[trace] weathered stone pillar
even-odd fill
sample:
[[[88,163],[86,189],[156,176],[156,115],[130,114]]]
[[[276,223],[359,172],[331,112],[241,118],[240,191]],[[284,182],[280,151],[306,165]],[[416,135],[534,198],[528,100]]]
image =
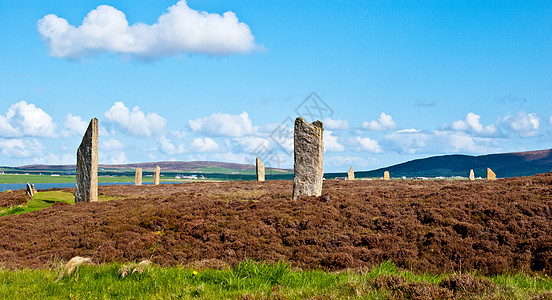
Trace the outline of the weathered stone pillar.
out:
[[[348,172],[348,180],[354,180],[355,178],[353,166],[351,166]]]
[[[323,154],[324,150],[323,139],[323,134],[324,128],[322,122],[316,121],[311,124],[307,123],[303,118],[299,117],[295,120],[294,131],[294,179],[292,199],[296,200],[298,196],[304,195],[309,196],[320,196],[322,191],[323,175]]]
[[[496,180],[496,174],[489,168],[487,168],[487,180]]]
[[[28,182],[26,185],[26,195],[31,196],[29,197],[33,197],[35,193],[32,187]]]
[[[475,179],[474,173],[473,169],[470,169],[469,175],[469,179],[470,181],[474,181]]]
[[[137,186],[142,185],[142,168],[136,168],[135,177],[135,185]]]
[[[98,180],[97,176],[98,164],[98,118],[93,118],[90,122],[86,132],[83,137],[82,141],[77,151],[76,175],[76,179],[75,202],[92,202],[98,200]]]
[[[34,184],[31,184],[31,189],[34,196],[37,192],[35,188]]]
[[[154,185],[159,185],[160,179],[160,168],[157,164],[156,167],[155,166],[153,177],[154,181]]]
[[[258,156],[256,159],[256,169],[257,181],[265,181],[265,169],[264,165]]]
[[[384,173],[383,180],[390,180],[390,175],[389,171],[385,171]]]

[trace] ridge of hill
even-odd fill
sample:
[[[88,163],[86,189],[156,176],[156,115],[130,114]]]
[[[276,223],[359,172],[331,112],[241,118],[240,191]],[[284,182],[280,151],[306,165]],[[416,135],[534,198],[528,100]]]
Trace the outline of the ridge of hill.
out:
[[[191,161],[187,162],[181,161],[163,161],[161,162],[133,163],[127,164],[99,164],[99,169],[108,170],[128,170],[137,168],[141,168],[145,170],[153,170],[157,164],[164,171],[200,172],[207,168],[219,168],[231,170],[242,171],[255,170],[255,165],[210,161]],[[27,165],[18,167],[19,170],[38,171],[48,171],[71,170],[75,170],[75,165]],[[267,167],[267,169],[283,172],[290,172],[293,170],[285,169],[271,168]]]
[[[523,176],[529,176],[541,173],[547,173],[552,171],[552,149],[522,152],[493,154],[476,156],[454,154],[450,155],[436,156],[414,160],[370,171],[365,171],[355,172],[356,177],[378,177],[382,176],[384,171],[389,171],[392,177],[417,177],[458,176],[467,177],[470,169],[473,169],[476,177],[486,177],[486,169],[490,168],[501,178]]]

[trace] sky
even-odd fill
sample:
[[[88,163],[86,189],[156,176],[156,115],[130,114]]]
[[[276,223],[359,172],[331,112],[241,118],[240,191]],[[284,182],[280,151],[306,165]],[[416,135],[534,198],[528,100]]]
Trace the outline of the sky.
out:
[[[177,160],[182,161],[209,160],[253,164],[258,155],[267,167],[293,168],[293,121],[300,116],[310,122],[320,119],[324,124],[324,169],[330,172],[347,171],[352,164],[356,170],[370,170],[429,156],[453,154],[475,155],[548,149],[552,148],[552,1],[388,1],[253,0],[247,1],[199,0],[128,0],[38,1],[0,0],[0,166],[20,166],[34,164],[74,164],[82,136],[92,118],[98,118],[100,126],[99,162],[110,164]]]

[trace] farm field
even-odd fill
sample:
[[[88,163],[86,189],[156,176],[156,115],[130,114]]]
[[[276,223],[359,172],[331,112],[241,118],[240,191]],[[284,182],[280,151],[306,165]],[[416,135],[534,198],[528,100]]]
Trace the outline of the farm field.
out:
[[[365,273],[387,262],[392,262],[397,269],[422,274],[472,274],[484,275],[491,279],[504,274],[526,274],[535,282],[542,280],[546,283],[552,273],[552,173],[527,177],[503,179],[495,181],[413,181],[407,180],[337,181],[331,180],[324,182],[323,197],[302,197],[295,201],[291,200],[292,181],[244,182],[202,182],[153,186],[99,186],[99,192],[106,202],[71,204],[70,197],[62,201],[51,200],[51,206],[37,211],[0,217],[0,231],[4,233],[0,243],[0,266],[7,270],[48,268],[56,261],[67,261],[75,256],[90,257],[94,264],[124,263],[150,259],[158,267],[191,266],[200,262],[215,262],[232,267],[249,260],[270,264],[284,262],[294,269]],[[0,193],[0,206],[20,205],[26,201],[22,191]],[[51,190],[59,195],[72,195],[73,189]],[[544,283],[544,291],[551,291]]]

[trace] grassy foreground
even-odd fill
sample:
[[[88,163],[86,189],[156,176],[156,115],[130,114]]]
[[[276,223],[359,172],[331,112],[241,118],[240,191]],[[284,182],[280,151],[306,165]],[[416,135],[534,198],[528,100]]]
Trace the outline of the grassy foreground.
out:
[[[75,198],[74,194],[70,192],[60,191],[45,191],[43,192],[37,192],[32,198],[32,200],[23,205],[18,205],[13,207],[7,208],[0,208],[0,217],[11,215],[16,215],[35,211],[43,209],[48,207],[54,205],[55,202],[64,202],[70,204],[75,204]],[[103,195],[99,195],[98,198],[99,201],[108,201],[114,199],[114,197],[108,197]]]
[[[492,297],[514,299],[522,299],[534,296],[551,297],[552,283],[551,278],[533,277],[525,275],[504,275],[493,277],[469,276],[490,283],[487,289],[472,289],[469,285],[445,289],[440,286],[451,276],[420,274],[398,270],[392,262],[386,262],[377,266],[367,273],[350,272],[330,273],[319,271],[295,271],[285,263],[270,264],[249,262],[241,263],[232,269],[220,270],[214,269],[196,270],[192,268],[176,267],[165,268],[154,266],[147,267],[143,273],[136,272],[125,277],[120,276],[124,265],[116,263],[99,266],[82,265],[70,276],[65,276],[56,282],[63,267],[41,270],[10,270],[0,269],[0,299],[188,299],[192,298],[209,299],[301,299],[305,298],[328,299],[381,299],[398,298],[431,299],[436,297],[483,298]],[[403,282],[398,285],[389,282]]]

